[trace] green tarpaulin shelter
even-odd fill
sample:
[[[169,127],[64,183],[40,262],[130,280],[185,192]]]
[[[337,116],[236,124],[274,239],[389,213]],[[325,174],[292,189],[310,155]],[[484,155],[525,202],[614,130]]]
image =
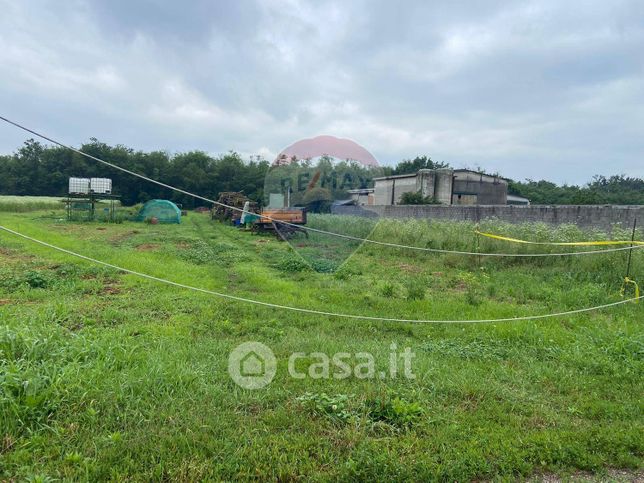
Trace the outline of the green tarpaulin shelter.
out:
[[[159,223],[174,223],[179,224],[181,221],[181,211],[174,203],[168,200],[150,200],[144,204],[136,218],[136,221],[146,221],[156,217]]]

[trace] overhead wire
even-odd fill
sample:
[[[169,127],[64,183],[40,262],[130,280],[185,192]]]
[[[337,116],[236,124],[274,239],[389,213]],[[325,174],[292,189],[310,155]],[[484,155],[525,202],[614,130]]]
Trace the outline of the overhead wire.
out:
[[[608,308],[639,300],[644,297],[638,295],[632,298],[606,304],[561,312],[546,314],[490,319],[437,320],[425,319],[410,319],[332,312],[273,303],[232,295],[176,282],[122,267],[83,255],[78,253],[49,243],[0,225],[0,229],[6,232],[38,244],[69,255],[116,270],[156,282],[239,302],[312,315],[371,321],[428,324],[464,324],[514,322],[560,317],[564,317]]]
[[[573,252],[543,253],[512,253],[478,252],[422,247],[386,242],[323,230],[274,219],[268,216],[262,215],[263,218],[281,225],[295,227],[312,232],[341,238],[362,243],[366,243],[394,248],[438,253],[485,257],[516,257],[523,258],[565,256],[578,256],[596,254],[603,254],[625,250],[631,250],[644,247],[644,246],[612,248],[604,249]],[[256,214],[243,209],[228,205],[168,184],[164,183],[97,157],[49,137],[8,118],[0,116],[0,120],[52,143],[110,167],[160,186],[212,204],[248,214]]]

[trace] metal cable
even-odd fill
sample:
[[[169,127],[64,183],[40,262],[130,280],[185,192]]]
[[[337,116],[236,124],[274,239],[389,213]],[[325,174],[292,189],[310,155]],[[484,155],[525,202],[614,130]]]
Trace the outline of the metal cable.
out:
[[[262,218],[267,219],[281,225],[295,227],[312,232],[333,236],[362,243],[367,243],[395,248],[438,253],[490,257],[522,257],[526,258],[560,256],[573,256],[605,253],[644,248],[644,246],[636,247],[628,247],[572,252],[519,254],[503,253],[487,253],[419,247],[380,241],[327,231],[274,219],[270,217],[262,215]],[[88,158],[126,173],[163,187],[207,202],[243,213],[254,214],[254,213],[213,200],[173,186],[132,171],[89,154],[71,146],[62,143],[0,115],[0,119],[16,127],[59,146],[70,150]]]
[[[589,312],[623,304],[644,298],[641,296],[597,306],[549,314],[504,318],[468,320],[431,320],[394,318],[330,312],[270,303],[223,293],[191,286],[146,274],[94,259],[31,237],[0,225],[0,229],[22,238],[49,248],[104,266],[120,271],[165,284],[215,296],[240,302],[313,315],[372,321],[429,324],[462,324],[508,322],[523,321],[567,316],[576,314]]]

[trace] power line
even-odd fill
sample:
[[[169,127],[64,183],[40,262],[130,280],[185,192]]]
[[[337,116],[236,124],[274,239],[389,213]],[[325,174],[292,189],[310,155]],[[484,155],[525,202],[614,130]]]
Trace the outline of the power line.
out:
[[[625,250],[630,250],[643,247],[626,247],[575,252],[518,254],[504,253],[484,253],[421,247],[385,242],[322,230],[278,220],[262,215],[262,217],[278,224],[294,227],[317,233],[341,238],[362,243],[367,243],[395,248],[438,253],[474,256],[499,257],[521,257],[525,258],[540,257],[585,255],[614,252]],[[70,150],[88,158],[126,173],[160,186],[207,202],[243,213],[250,214],[254,213],[207,198],[148,177],[86,153],[81,150],[65,144],[0,115],[0,119],[18,128],[59,146]]]
[[[330,312],[312,309],[277,304],[241,297],[192,286],[135,271],[102,261],[56,246],[10,229],[0,225],[0,229],[27,240],[72,256],[123,272],[161,283],[244,303],[307,314],[360,320],[390,322],[429,324],[461,324],[508,322],[525,321],[567,316],[594,311],[623,304],[644,298],[644,296],[640,296],[607,304],[585,308],[549,314],[493,319],[461,320],[431,320],[394,318]]]

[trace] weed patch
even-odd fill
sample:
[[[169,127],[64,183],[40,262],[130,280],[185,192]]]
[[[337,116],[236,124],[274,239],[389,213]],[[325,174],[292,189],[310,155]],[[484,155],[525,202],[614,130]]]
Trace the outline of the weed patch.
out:
[[[357,415],[348,410],[348,406],[349,396],[345,394],[340,394],[332,396],[322,393],[307,393],[297,398],[297,399],[306,410],[318,416],[327,418],[336,423],[347,423]]]
[[[383,422],[401,428],[411,428],[419,419],[425,415],[425,411],[421,405],[417,402],[411,402],[399,397],[384,397],[366,400],[366,406],[368,418],[374,422]]]
[[[310,265],[300,257],[293,255],[288,255],[290,256],[285,256],[276,263],[276,268],[283,272],[290,273],[304,272],[311,270]]]

